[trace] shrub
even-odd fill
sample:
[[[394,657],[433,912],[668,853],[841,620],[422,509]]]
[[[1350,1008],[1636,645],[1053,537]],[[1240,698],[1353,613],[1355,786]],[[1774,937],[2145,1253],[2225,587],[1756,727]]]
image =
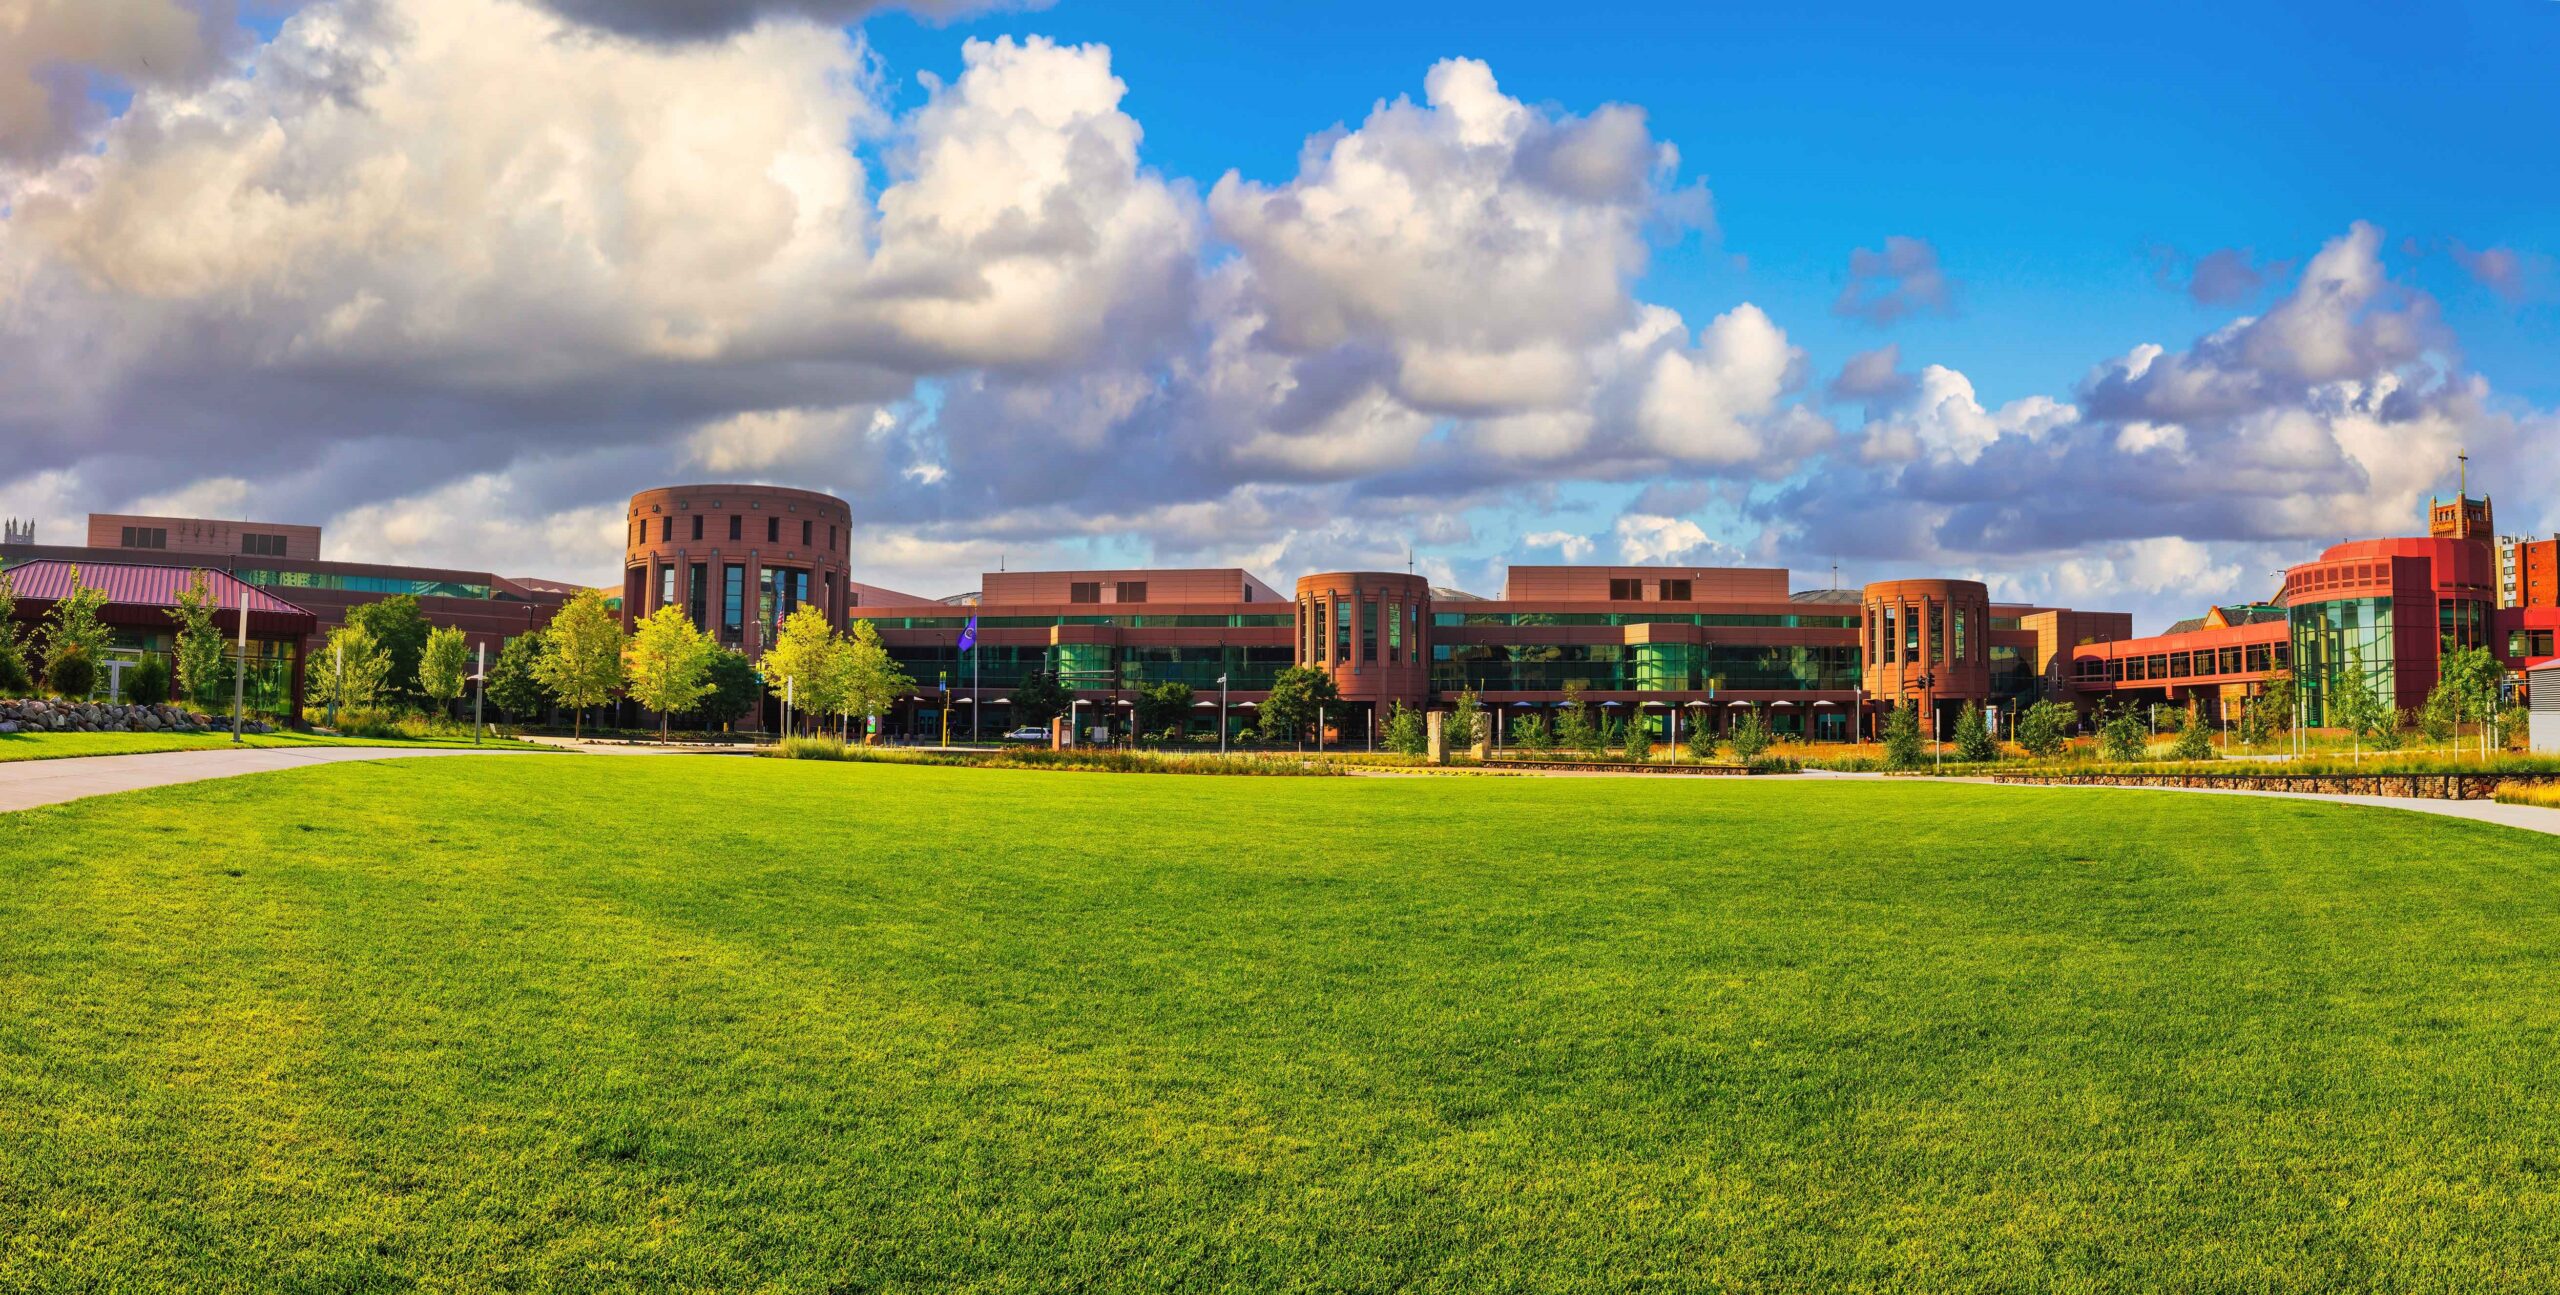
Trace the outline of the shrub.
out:
[[[1428,734],[1425,718],[1420,713],[1397,702],[1392,705],[1385,723],[1383,735],[1385,748],[1390,752],[1419,757],[1427,752]]]
[[[2019,744],[2029,755],[2039,759],[2053,757],[2067,746],[2069,730],[2074,718],[2071,708],[2049,700],[2036,702],[2021,715],[2015,730]]]
[[[1652,759],[1653,736],[1647,724],[1640,716],[1627,727],[1623,744],[1624,754],[1629,761],[1646,762]]]
[[[0,646],[0,697],[22,696],[34,692],[34,681],[29,675],[22,653],[14,650],[18,645],[10,643]]]
[[[170,680],[168,666],[156,654],[144,657],[134,668],[124,672],[121,678],[123,699],[130,704],[157,706],[168,701]]]
[[[1685,743],[1691,754],[1700,762],[1711,762],[1716,758],[1721,742],[1710,721],[1702,715],[1691,724]]]
[[[1905,701],[1898,704],[1889,715],[1885,727],[1886,768],[1893,770],[1907,770],[1917,768],[1924,762],[1919,713],[1913,703]]]
[[[1964,706],[1955,727],[1954,737],[1958,760],[1970,763],[1987,763],[1999,758],[1996,743],[1989,733],[1983,712],[1975,703],[1968,701]]]
[[[1510,737],[1513,744],[1521,749],[1541,754],[1551,750],[1554,744],[1554,738],[1543,716],[1533,713],[1523,717],[1510,727]]]
[[[46,683],[58,695],[69,700],[84,700],[95,690],[97,668],[85,651],[75,646],[66,646],[47,663]]]
[[[2172,758],[2183,761],[2204,761],[2216,758],[2217,753],[2211,740],[2211,731],[2205,722],[2200,711],[2190,711],[2171,750]]]
[[[1582,745],[1583,752],[1594,759],[1604,758],[1612,747],[1617,745],[1623,730],[1623,726],[1603,713],[1597,723],[1590,726]]]
[[[1744,711],[1727,736],[1737,762],[1755,766],[1771,744],[1771,735],[1756,709]]]
[[[2101,727],[2099,735],[2100,755],[2107,760],[2117,762],[2136,762],[2144,758],[2149,734],[2143,719],[2128,709],[2117,714]]]

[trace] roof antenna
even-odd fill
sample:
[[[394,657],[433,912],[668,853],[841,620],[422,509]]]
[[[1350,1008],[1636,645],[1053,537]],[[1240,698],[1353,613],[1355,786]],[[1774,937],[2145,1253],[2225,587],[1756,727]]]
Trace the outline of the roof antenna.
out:
[[[1414,553],[1410,543],[1408,546],[1408,574],[1411,575],[1414,570]]]
[[[1836,559],[1831,564],[1831,588],[1835,593],[1839,588],[1839,566]]]

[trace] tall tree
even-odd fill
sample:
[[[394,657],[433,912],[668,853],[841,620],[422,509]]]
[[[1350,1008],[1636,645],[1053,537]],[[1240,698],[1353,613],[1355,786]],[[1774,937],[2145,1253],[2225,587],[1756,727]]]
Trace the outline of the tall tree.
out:
[[[706,670],[707,691],[686,715],[688,724],[707,730],[735,723],[753,711],[761,694],[761,683],[753,664],[741,653],[726,649],[717,649]]]
[[[489,670],[486,695],[511,718],[519,722],[538,717],[553,698],[535,673],[546,643],[544,632],[538,629],[507,639]]]
[[[1451,752],[1471,751],[1484,731],[1485,715],[1480,695],[1473,688],[1465,688],[1454,696],[1450,713],[1444,720],[1444,741]]]
[[[102,660],[111,640],[111,632],[98,616],[108,598],[104,590],[83,585],[78,567],[73,565],[69,574],[71,588],[47,613],[44,623],[45,636],[44,655],[48,663],[68,652],[76,652],[94,665]]]
[[[471,663],[465,635],[458,628],[442,627],[431,630],[419,660],[418,683],[420,692],[433,703],[439,713],[449,716],[452,703],[462,695],[467,687]]]
[[[588,588],[575,596],[555,614],[544,636],[544,650],[533,673],[562,705],[573,710],[573,736],[581,736],[584,709],[609,702],[623,684],[623,634],[616,614],[608,608],[602,592]]]
[[[2031,756],[2041,759],[2056,755],[2067,745],[2069,730],[2074,718],[2071,708],[2048,699],[2031,705],[2020,717],[2015,730],[2019,744]]]
[[[386,692],[399,696],[415,696],[422,692],[419,668],[432,627],[423,617],[416,597],[404,593],[348,609],[346,623],[364,627],[389,656],[390,670],[386,682]]]
[[[785,618],[775,638],[758,663],[771,696],[788,700],[801,713],[826,713],[823,691],[836,636],[825,614],[816,604],[802,604]]]
[[[168,612],[177,626],[175,641],[176,679],[179,694],[198,707],[210,707],[224,678],[230,647],[214,622],[218,609],[204,569],[193,571],[188,586],[177,593],[177,605]]]
[[[386,700],[391,661],[388,653],[362,625],[350,623],[331,632],[310,685],[311,700],[320,705],[333,706],[340,712],[361,712],[379,706]]]
[[[1976,763],[1990,762],[1998,758],[1997,744],[1988,731],[1984,713],[1978,705],[1968,700],[1960,713],[1953,735],[1959,760]]]
[[[0,569],[0,696],[12,696],[32,692],[34,684],[33,673],[29,665],[26,646],[20,642],[15,621],[15,597],[13,581],[5,569]]]
[[[1887,767],[1895,769],[1912,769],[1924,762],[1924,752],[1919,711],[1914,703],[1905,700],[1898,703],[1888,715],[1884,728],[1884,740]]]
[[[901,698],[914,694],[917,685],[886,649],[874,624],[868,620],[855,621],[851,634],[842,641],[845,671],[844,682],[845,693],[837,702],[846,716],[876,717],[888,714]]]
[[[1012,691],[1010,718],[1016,726],[1045,726],[1070,707],[1072,697],[1054,672],[1041,671],[1026,675]],[[857,624],[857,635],[869,622],[861,622]]]
[[[1169,731],[1179,733],[1189,722],[1195,698],[1193,689],[1187,682],[1167,681],[1155,685],[1142,692],[1136,706],[1138,728],[1141,733],[1154,734]]]
[[[1331,676],[1320,668],[1298,666],[1278,671],[1260,710],[1259,721],[1266,734],[1285,733],[1302,745],[1307,728],[1318,721],[1320,708],[1339,704],[1339,692]]]
[[[625,668],[632,697],[644,707],[660,714],[662,741],[667,737],[673,714],[693,707],[712,688],[708,676],[716,648],[712,639],[697,628],[681,606],[669,603],[639,621],[627,646]]]

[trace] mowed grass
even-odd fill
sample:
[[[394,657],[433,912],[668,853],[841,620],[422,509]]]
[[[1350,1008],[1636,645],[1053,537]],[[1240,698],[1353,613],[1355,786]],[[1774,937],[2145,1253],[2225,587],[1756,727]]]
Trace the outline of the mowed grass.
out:
[[[217,732],[185,733],[56,732],[0,734],[0,763],[33,760],[228,748],[235,745],[227,728]],[[458,739],[383,739],[287,732],[264,734],[243,733],[238,746],[258,748],[296,749],[339,746],[386,747],[466,747],[474,745],[468,736]],[[491,734],[483,741],[485,746],[533,750],[554,749]]]
[[[1768,780],[1164,778],[736,760],[399,761],[262,775],[0,816],[0,1289],[1305,1290],[2552,1290],[2560,1276],[2560,842],[2388,810],[2147,792]]]

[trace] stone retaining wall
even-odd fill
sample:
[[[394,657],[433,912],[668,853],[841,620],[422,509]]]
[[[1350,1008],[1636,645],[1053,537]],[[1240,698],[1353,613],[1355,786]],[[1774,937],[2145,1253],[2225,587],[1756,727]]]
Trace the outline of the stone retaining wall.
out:
[[[203,732],[229,728],[227,722],[177,707],[63,701],[42,699],[0,700],[0,734],[56,732]],[[253,720],[245,726],[248,731],[265,733],[270,726]]]
[[[1754,771],[1740,764],[1719,764],[1607,761],[1497,757],[1484,762],[1483,767],[1489,769],[1507,769],[1684,775],[1700,776],[1747,775]]]
[[[2052,774],[2006,773],[1991,775],[1994,782],[2008,784],[2082,785],[2141,787],[2172,787],[2428,799],[2469,800],[2493,799],[2502,784],[2535,785],[2560,781],[2560,774],[2472,773],[2378,774],[2254,774],[2232,773],[2192,774],[2095,773]]]

